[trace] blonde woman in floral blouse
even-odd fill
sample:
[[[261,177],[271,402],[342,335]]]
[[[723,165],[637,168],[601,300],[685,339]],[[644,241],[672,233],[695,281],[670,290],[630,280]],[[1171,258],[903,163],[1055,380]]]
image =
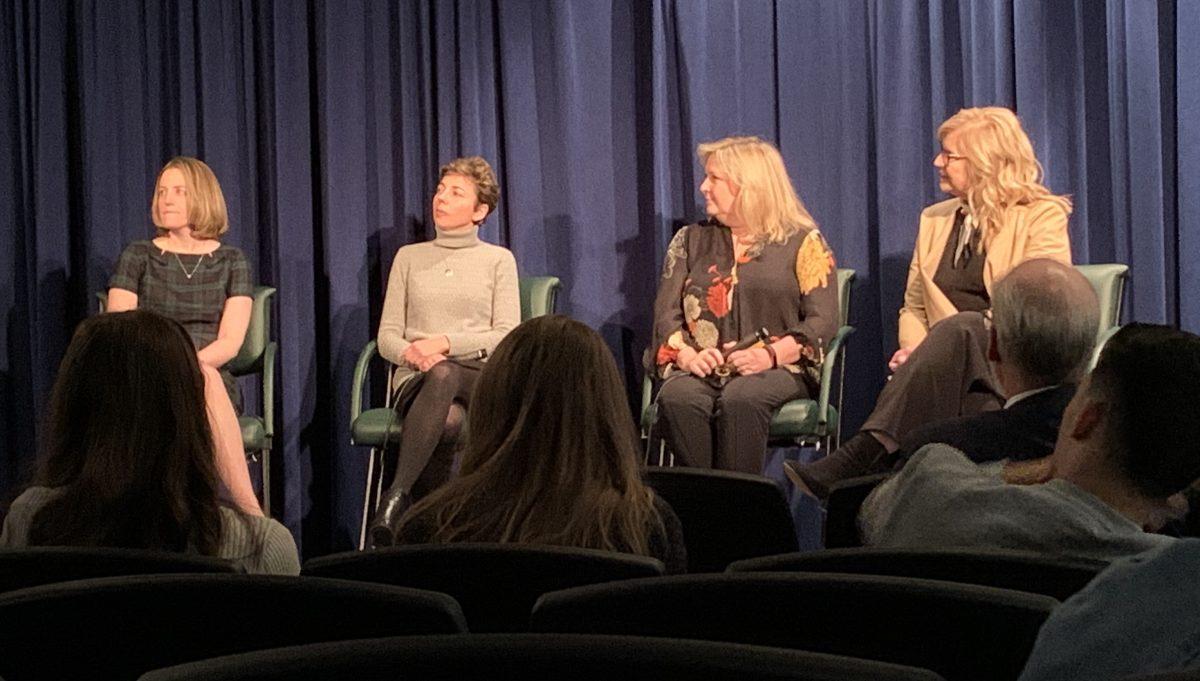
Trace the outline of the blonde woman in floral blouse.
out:
[[[661,427],[677,461],[684,465],[756,473],[761,470],[772,413],[787,401],[816,394],[825,347],[836,331],[838,305],[834,256],[795,191],[777,148],[757,137],[733,137],[699,145],[698,154],[706,173],[700,188],[710,220],[682,228],[670,242],[655,303],[656,372],[662,381],[658,401]],[[767,337],[741,350],[735,346],[765,328]]]

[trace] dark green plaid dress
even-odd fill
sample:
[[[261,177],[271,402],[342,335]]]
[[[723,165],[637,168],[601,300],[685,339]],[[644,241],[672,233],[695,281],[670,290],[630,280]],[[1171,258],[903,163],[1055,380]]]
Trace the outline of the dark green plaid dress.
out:
[[[151,240],[132,242],[122,253],[109,283],[109,288],[119,288],[138,294],[138,309],[152,311],[175,320],[182,324],[191,337],[196,348],[200,349],[216,340],[225,303],[230,296],[252,296],[251,274],[248,262],[240,249],[224,244],[210,254],[200,255],[178,254],[160,249]],[[240,414],[242,405],[236,380],[223,368],[221,372],[235,408]]]

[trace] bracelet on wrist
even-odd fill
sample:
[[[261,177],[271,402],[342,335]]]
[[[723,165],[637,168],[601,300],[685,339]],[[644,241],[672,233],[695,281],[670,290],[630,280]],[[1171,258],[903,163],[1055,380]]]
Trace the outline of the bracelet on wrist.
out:
[[[770,358],[771,362],[771,368],[778,368],[778,360],[776,351],[772,345],[768,343],[763,346]]]

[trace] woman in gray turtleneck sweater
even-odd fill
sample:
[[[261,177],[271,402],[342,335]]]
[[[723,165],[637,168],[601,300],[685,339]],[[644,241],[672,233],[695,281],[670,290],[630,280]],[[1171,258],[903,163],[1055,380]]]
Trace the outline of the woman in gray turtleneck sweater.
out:
[[[398,367],[394,385],[402,385],[411,374],[421,372],[415,393],[409,388],[400,406],[404,435],[400,443],[397,468],[392,484],[382,497],[370,532],[375,546],[392,545],[396,523],[411,502],[414,491],[422,495],[444,482],[449,475],[453,449],[480,365],[464,358],[477,359],[491,352],[502,338],[519,323],[520,309],[516,262],[510,250],[480,241],[477,229],[499,202],[499,188],[490,164],[478,156],[456,159],[442,167],[431,210],[437,234],[433,241],[403,246],[396,254],[389,278],[378,338],[379,354]]]

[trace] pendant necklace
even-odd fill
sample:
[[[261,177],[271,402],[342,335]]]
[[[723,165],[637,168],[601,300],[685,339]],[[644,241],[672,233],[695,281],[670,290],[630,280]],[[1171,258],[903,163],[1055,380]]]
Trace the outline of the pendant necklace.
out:
[[[187,269],[184,265],[178,253],[172,253],[180,266],[187,279],[190,280],[199,268],[203,261],[205,254],[201,254],[196,264],[189,273]]]

